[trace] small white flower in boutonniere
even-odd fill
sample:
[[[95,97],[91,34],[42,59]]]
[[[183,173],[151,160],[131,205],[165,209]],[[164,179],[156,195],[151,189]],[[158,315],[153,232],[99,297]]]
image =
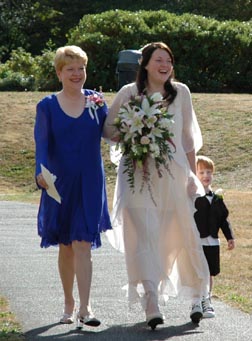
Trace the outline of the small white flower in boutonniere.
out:
[[[96,118],[97,124],[99,124],[99,119],[97,113],[97,109],[104,106],[104,102],[103,96],[102,94],[94,93],[94,94],[86,96],[86,107],[89,108],[89,114],[92,119]]]
[[[167,104],[163,99],[161,94],[158,92],[150,96],[143,95],[134,97],[127,103],[121,107],[117,117],[114,121],[114,126],[119,130],[119,142],[117,143],[118,149],[120,146],[124,159],[125,172],[128,176],[128,184],[134,193],[134,174],[137,167],[142,170],[142,183],[140,191],[142,191],[145,184],[147,184],[148,190],[155,205],[155,199],[153,198],[148,161],[150,158],[154,159],[157,172],[159,177],[162,177],[163,170],[170,172],[169,166],[169,162],[173,157],[173,153],[177,150],[172,140],[173,135],[171,128],[174,123],[172,115],[168,113]]]
[[[223,189],[220,188],[218,189],[214,192],[218,200],[219,199],[223,199],[224,197],[224,193]]]

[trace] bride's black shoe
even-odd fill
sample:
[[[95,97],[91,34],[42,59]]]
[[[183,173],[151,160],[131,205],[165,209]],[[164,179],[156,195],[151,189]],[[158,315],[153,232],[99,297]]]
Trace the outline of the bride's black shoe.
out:
[[[99,320],[94,317],[94,315],[89,313],[89,314],[83,317],[78,314],[77,319],[77,329],[82,329],[83,325],[85,325],[93,327],[97,327],[102,323]]]
[[[147,315],[146,322],[147,320],[147,325],[151,327],[152,330],[155,330],[156,326],[160,324],[164,324],[164,318],[162,314],[160,313],[155,313],[157,314],[152,314],[148,316]]]
[[[155,329],[157,325],[162,324],[164,324],[164,316],[160,313],[158,303],[158,298],[156,293],[152,291],[150,291],[146,293],[146,321],[148,326],[153,330]]]

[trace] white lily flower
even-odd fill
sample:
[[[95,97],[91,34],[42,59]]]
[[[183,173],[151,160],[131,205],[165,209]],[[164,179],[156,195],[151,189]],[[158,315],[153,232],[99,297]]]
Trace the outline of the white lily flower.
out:
[[[147,118],[146,121],[145,121],[148,128],[153,128],[155,123],[156,123],[157,119],[157,117],[155,116],[151,116]]]
[[[163,97],[160,92],[156,92],[152,94],[150,98],[154,101],[157,102],[161,102],[163,99]]]
[[[142,129],[144,126],[143,122],[141,117],[137,116],[135,117],[134,118],[132,124],[130,128],[130,132],[133,133],[137,131],[138,131],[141,136],[142,134]]]
[[[166,118],[161,118],[159,122],[160,129],[161,128],[166,129],[170,129],[174,123],[174,121],[170,119]]]
[[[160,105],[160,103],[156,103],[151,106],[150,105],[150,104],[147,98],[144,98],[142,102],[142,109],[144,112],[146,116],[153,116],[159,114],[161,114],[161,110],[158,108]]]
[[[148,135],[155,137],[153,138],[158,137],[162,137],[162,130],[157,127],[155,127],[150,131],[152,132]]]
[[[134,108],[130,107],[129,104],[127,104],[121,108],[119,114],[121,118],[123,121],[127,121],[133,119],[135,115],[135,111]]]
[[[124,136],[124,141],[127,142],[128,140],[132,140],[132,139],[134,136],[134,134],[133,134],[129,131],[130,132],[126,132]]]
[[[126,134],[130,132],[130,125],[127,125],[125,122],[121,125],[120,132]]]

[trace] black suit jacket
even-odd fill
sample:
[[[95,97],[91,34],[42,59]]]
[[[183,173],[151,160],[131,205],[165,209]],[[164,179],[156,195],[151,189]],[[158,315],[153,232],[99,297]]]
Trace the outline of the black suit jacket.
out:
[[[218,233],[220,228],[222,230],[226,240],[234,239],[233,231],[230,224],[227,219],[229,213],[227,208],[222,198],[221,198],[213,193],[213,198],[211,204],[210,203],[206,196],[200,197],[195,200],[195,207],[197,211],[195,212],[194,216],[197,227],[200,233],[200,237],[203,238],[210,236],[214,238],[218,238]]]

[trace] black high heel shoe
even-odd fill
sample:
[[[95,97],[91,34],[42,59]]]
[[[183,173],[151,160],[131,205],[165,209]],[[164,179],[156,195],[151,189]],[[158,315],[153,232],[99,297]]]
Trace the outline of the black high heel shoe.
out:
[[[152,330],[155,330],[157,325],[162,324],[164,324],[164,318],[162,314],[160,313],[157,313],[147,316],[146,321],[147,321],[147,325],[151,327]]]
[[[93,327],[97,327],[102,323],[97,319],[96,319],[92,313],[89,313],[89,314],[83,317],[82,315],[81,317],[79,313],[77,316],[77,329],[82,329],[83,327],[83,325],[85,325]]]
[[[146,293],[146,297],[147,301],[146,306],[146,321],[148,326],[151,327],[152,330],[155,330],[156,326],[160,324],[164,324],[164,316],[160,313],[158,305],[158,300],[157,295],[153,292],[151,291]]]

